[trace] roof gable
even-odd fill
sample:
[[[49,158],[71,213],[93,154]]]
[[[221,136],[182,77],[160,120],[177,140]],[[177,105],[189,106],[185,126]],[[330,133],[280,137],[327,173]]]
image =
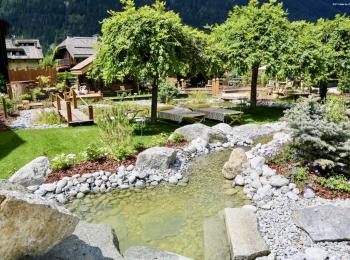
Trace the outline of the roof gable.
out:
[[[36,39],[6,39],[6,47],[8,60],[9,59],[15,60],[20,59],[33,59],[38,60],[43,59],[43,54],[42,49],[40,43],[40,41]]]
[[[66,49],[73,58],[87,58],[94,54],[96,52],[94,48],[97,42],[97,37],[67,37],[62,43],[57,46],[57,50],[59,51],[65,49]]]

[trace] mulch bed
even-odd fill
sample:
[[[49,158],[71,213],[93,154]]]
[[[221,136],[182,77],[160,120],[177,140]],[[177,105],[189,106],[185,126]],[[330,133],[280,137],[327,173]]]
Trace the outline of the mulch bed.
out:
[[[126,167],[132,164],[135,164],[136,160],[136,158],[132,158],[122,162],[111,159],[105,158],[95,162],[87,161],[72,165],[70,168],[63,170],[58,170],[54,171],[48,175],[48,177],[46,181],[47,183],[51,183],[59,180],[63,178],[64,177],[70,177],[74,175],[78,174],[82,175],[83,174],[98,172],[99,171],[116,172],[118,167],[122,165]]]
[[[316,195],[322,198],[327,199],[333,200],[334,199],[350,199],[350,193],[341,191],[335,191],[330,188],[327,188],[316,182],[313,182],[312,186],[312,190],[314,191]],[[277,174],[282,175],[286,175],[287,171],[288,173],[288,168],[272,163],[268,163],[269,167],[276,170]],[[311,175],[311,178],[315,178],[318,176],[314,175]],[[300,193],[303,194],[303,193],[304,192]]]
[[[46,183],[51,183],[60,180],[65,177],[71,177],[77,174],[84,175],[82,174],[92,173],[100,171],[103,171],[115,173],[118,167],[122,165],[126,167],[132,164],[135,165],[137,156],[136,154],[135,156],[125,161],[118,161],[111,159],[107,158],[103,158],[98,161],[93,162],[89,161],[84,161],[73,165],[67,169],[63,170],[56,170],[49,174],[47,178]],[[181,148],[187,145],[189,142],[173,143],[169,142],[164,145],[170,148]],[[142,152],[141,149],[138,153]]]
[[[183,142],[176,143],[168,142],[164,145],[169,148],[174,148],[174,149],[178,148],[182,148],[189,144],[190,143],[185,141]]]

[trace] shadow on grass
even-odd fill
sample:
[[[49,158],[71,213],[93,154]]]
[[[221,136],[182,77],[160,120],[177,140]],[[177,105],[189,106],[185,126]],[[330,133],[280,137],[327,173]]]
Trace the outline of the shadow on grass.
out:
[[[14,150],[26,142],[20,138],[16,133],[8,128],[0,119],[0,130],[1,128],[0,135],[0,162],[1,164],[1,160],[7,156]]]

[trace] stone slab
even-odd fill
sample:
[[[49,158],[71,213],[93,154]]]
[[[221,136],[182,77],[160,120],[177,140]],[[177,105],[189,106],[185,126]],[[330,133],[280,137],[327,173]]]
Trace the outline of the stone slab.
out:
[[[296,225],[302,229],[307,232],[314,242],[335,241],[350,241],[350,208],[341,207],[335,206],[316,206],[302,209],[295,212],[293,218]]]
[[[270,255],[270,251],[266,243],[261,236],[258,230],[258,226],[257,219],[255,214],[252,210],[248,209],[238,208],[225,208],[225,220],[228,238],[230,244],[231,252],[231,259],[235,260],[250,259],[254,259],[258,257]]]
[[[230,253],[230,247],[227,238],[225,223],[224,216],[224,212],[222,211],[217,215],[212,217],[205,220],[203,228],[204,232],[204,260],[231,260]]]

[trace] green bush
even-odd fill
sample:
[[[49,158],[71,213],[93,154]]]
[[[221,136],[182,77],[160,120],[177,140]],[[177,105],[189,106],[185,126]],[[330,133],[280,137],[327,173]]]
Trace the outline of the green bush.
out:
[[[25,100],[30,101],[32,100],[32,96],[29,94],[22,94],[20,97],[21,100]]]
[[[34,89],[32,93],[33,97],[34,95],[35,100],[42,100],[46,98],[46,94],[39,89]]]
[[[330,122],[327,118],[326,105],[321,104],[318,97],[311,96],[308,98],[303,98],[291,109],[286,112],[284,117],[293,131],[293,145],[304,159],[310,163],[320,160],[325,160],[333,162],[334,166],[333,171],[326,174],[337,173],[340,169],[344,170],[348,170],[349,165],[350,147],[350,137],[349,124],[343,122],[339,123]]]
[[[103,143],[107,149],[109,154],[113,159],[120,160],[124,160],[131,156],[136,152],[132,144],[133,134],[134,129],[131,123],[127,112],[128,108],[124,105],[120,105],[112,108],[111,110],[104,113],[97,122],[100,132],[100,136]]]
[[[82,156],[83,160],[90,161],[94,162],[99,160],[105,156],[105,149],[98,146],[94,144],[91,145],[90,144],[82,154]]]
[[[179,94],[179,91],[177,87],[166,81],[165,81],[159,84],[159,97],[162,103],[168,103],[171,99]]]
[[[45,125],[54,125],[63,124],[64,122],[60,116],[57,112],[53,110],[51,111],[45,111],[43,110],[38,113],[37,122],[38,124]]]
[[[6,108],[8,115],[12,116],[17,114],[17,103],[14,101],[8,98],[5,98]],[[0,105],[2,106],[2,104]],[[2,109],[2,107],[0,108]]]
[[[342,97],[330,97],[327,99],[326,106],[326,116],[328,121],[332,122],[337,123],[348,120],[347,116],[345,115],[346,109],[347,111],[346,99]]]
[[[174,133],[169,137],[169,141],[170,141],[174,143],[180,143],[185,141],[185,140],[184,136],[178,133]]]
[[[72,165],[77,162],[77,158],[75,154],[67,154],[62,153],[62,154],[56,156],[51,160],[50,165],[51,169],[54,170],[63,170],[67,169]]]
[[[324,187],[329,188],[333,190],[338,191],[350,192],[350,185],[346,177],[342,175],[341,176],[337,176],[333,177],[327,179],[322,177],[316,178],[316,182],[320,184]]]

